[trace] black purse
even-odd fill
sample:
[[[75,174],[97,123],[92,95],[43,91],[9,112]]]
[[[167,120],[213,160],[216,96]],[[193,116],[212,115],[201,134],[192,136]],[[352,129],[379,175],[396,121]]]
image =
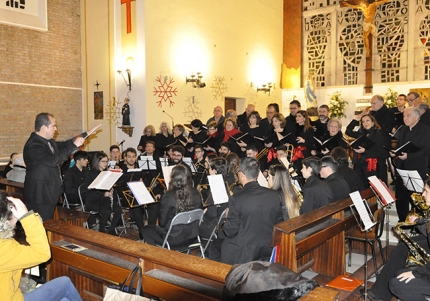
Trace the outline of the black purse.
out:
[[[122,284],[118,285],[109,285],[107,288],[106,293],[103,300],[106,301],[146,301],[150,299],[143,297],[142,282],[142,269],[138,264],[130,273]],[[131,277],[130,285],[126,285],[130,277]],[[136,281],[137,277],[137,283],[136,288],[134,288]]]

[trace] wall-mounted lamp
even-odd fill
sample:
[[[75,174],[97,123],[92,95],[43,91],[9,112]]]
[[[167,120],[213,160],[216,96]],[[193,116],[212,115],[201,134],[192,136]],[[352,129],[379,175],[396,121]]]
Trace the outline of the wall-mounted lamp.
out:
[[[130,69],[126,69],[125,71],[127,74],[128,82],[123,73],[124,72],[120,70],[116,71],[123,77],[124,81],[127,86],[130,92],[132,90],[131,81],[131,71]]]
[[[272,83],[268,83],[267,85],[265,84],[263,84],[261,88],[258,88],[257,86],[257,92],[262,91],[265,93],[269,93],[270,96],[270,92],[272,87]]]
[[[202,73],[198,72],[197,73],[197,79],[196,77],[193,73],[190,77],[191,78],[186,77],[186,83],[190,82],[194,83],[193,86],[195,88],[203,88],[207,85],[203,82],[202,83],[202,78],[203,76],[199,75]]]

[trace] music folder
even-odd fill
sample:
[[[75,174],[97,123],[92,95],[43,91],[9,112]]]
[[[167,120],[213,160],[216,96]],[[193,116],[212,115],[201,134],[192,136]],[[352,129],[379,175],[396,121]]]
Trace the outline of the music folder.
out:
[[[326,284],[326,286],[335,288],[348,291],[352,291],[354,290],[363,283],[363,281],[355,278],[350,277],[346,275],[339,275],[331,281],[330,282]]]
[[[371,186],[377,194],[383,205],[385,206],[395,202],[395,197],[391,190],[389,190],[385,183],[375,176],[370,176],[372,177],[368,177],[369,182]]]
[[[364,149],[368,149],[374,146],[375,144],[376,143],[363,135],[364,136],[361,136],[349,144],[353,149],[358,149],[359,147],[363,147]]]
[[[328,149],[332,149],[337,146],[338,146],[336,139],[332,139],[336,136],[332,136],[324,141],[322,141],[315,137],[313,137],[316,141],[315,145],[318,150],[320,151],[327,148]]]
[[[241,141],[247,143],[248,141],[248,133],[244,133],[246,134],[237,134],[233,136],[230,136],[230,138],[234,139],[238,144]],[[235,137],[236,136],[238,137]],[[244,139],[245,138],[247,139]]]
[[[109,171],[104,171],[100,172],[100,173],[88,187],[88,189],[109,190],[113,187],[113,186],[123,174],[121,170],[107,170]]]
[[[392,150],[397,156],[401,155],[403,153],[412,153],[416,152],[420,150],[421,149],[410,141],[407,142],[401,146],[394,150]]]
[[[277,131],[277,137],[280,143],[283,144],[291,143],[292,141],[292,133],[288,133],[287,135],[283,136],[279,133]]]

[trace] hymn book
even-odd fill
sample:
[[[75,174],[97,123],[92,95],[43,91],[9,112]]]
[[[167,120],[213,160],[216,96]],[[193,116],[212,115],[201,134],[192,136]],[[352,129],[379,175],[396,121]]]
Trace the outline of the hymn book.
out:
[[[398,156],[402,155],[402,153],[412,153],[416,152],[420,150],[421,149],[410,141],[407,142],[401,146],[394,150],[391,151],[394,153]]]
[[[88,189],[109,190],[113,187],[113,186],[123,174],[120,170],[107,170],[109,171],[104,171],[100,172],[100,173],[88,187]]]
[[[359,147],[363,147],[364,149],[368,149],[374,146],[375,144],[375,142],[371,140],[367,137],[363,135],[361,136],[352,142],[351,143],[347,143],[354,149],[358,149]]]

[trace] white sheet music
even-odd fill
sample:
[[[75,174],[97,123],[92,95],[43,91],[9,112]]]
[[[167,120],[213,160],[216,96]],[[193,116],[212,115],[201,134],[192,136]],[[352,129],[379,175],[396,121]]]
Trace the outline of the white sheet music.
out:
[[[140,156],[140,160],[138,160],[139,169],[140,168],[144,170],[156,170],[156,163],[152,156]]]
[[[260,186],[268,188],[268,182],[260,170],[259,173],[257,180]]]
[[[161,166],[168,166],[168,158],[167,158],[161,157],[163,158],[159,158],[160,162],[161,162]]]
[[[102,171],[96,178],[88,187],[88,189],[89,189],[110,190],[112,187],[122,175],[122,172],[118,171]]]
[[[371,184],[381,197],[383,201],[387,202],[386,203],[385,205],[395,202],[395,199],[394,199],[392,194],[388,189],[383,183],[382,181],[375,176],[370,176],[372,177],[368,177],[368,181],[369,180]]]
[[[109,161],[108,166],[109,169],[115,169],[115,167],[117,163],[117,161]]]
[[[396,169],[402,179],[404,184],[408,190],[420,193],[423,191],[424,187],[424,183],[421,177],[417,171],[415,170],[406,170]]]
[[[133,182],[128,182],[127,184],[130,189],[132,192],[136,200],[139,205],[147,204],[155,202],[153,198],[147,189],[142,181],[137,181]]]
[[[215,204],[220,204],[228,202],[229,197],[228,196],[223,177],[221,174],[217,174],[219,175],[209,175],[207,178],[209,183],[210,189],[214,203]]]
[[[365,202],[358,191],[349,194],[354,205],[356,210],[358,213],[366,231],[371,228],[376,224],[372,221],[368,211],[364,203]]]
[[[172,170],[175,166],[173,165],[171,166],[163,166],[162,169],[165,182],[167,190],[168,188],[169,190],[170,177]]]

